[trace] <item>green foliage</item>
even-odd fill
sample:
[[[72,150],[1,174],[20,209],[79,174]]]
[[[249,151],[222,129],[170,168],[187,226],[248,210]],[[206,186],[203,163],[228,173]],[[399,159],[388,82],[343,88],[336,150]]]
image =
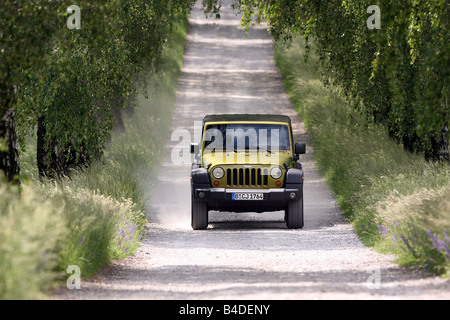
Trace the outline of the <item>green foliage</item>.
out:
[[[353,108],[375,122],[387,125],[390,136],[401,142],[407,150],[424,153],[427,159],[437,159],[441,157],[448,157],[448,150],[450,115],[448,102],[450,93],[450,51],[448,46],[450,39],[450,7],[446,0],[414,0],[404,1],[382,0],[375,3],[369,0],[353,0],[324,2],[307,0],[278,0],[272,1],[236,0],[234,5],[242,11],[242,25],[248,28],[254,21],[253,16],[257,17],[256,21],[266,21],[272,34],[276,40],[288,42],[297,35],[302,35],[307,41],[314,40],[314,47],[319,60],[323,82],[337,85],[350,100]],[[369,30],[366,23],[370,16],[367,12],[367,7],[376,3],[381,8],[381,30]],[[218,0],[209,0],[209,7],[214,7]]]
[[[438,274],[450,274],[450,257],[444,249],[437,250],[429,234],[438,235],[442,241],[447,240],[444,235],[450,233],[449,217],[450,197],[450,167],[446,164],[429,162],[419,155],[410,154],[389,137],[387,129],[384,125],[376,125],[358,112],[354,110],[333,86],[325,87],[321,81],[315,66],[318,58],[312,52],[308,63],[303,60],[306,49],[302,39],[294,39],[289,50],[281,42],[275,45],[275,55],[277,63],[285,80],[285,86],[294,104],[304,120],[313,139],[314,155],[324,176],[330,185],[344,214],[353,224],[364,243],[381,251],[396,254],[401,264],[426,268]]]
[[[82,279],[90,278],[101,267],[116,259],[124,259],[134,254],[139,247],[145,228],[144,204],[148,198],[149,173],[158,162],[161,148],[169,128],[174,105],[177,81],[183,64],[183,54],[187,25],[187,16],[182,12],[178,12],[170,18],[173,26],[161,51],[162,62],[159,73],[155,73],[148,63],[143,72],[146,77],[145,82],[132,83],[136,90],[135,106],[123,114],[124,130],[112,130],[111,141],[106,145],[103,157],[87,168],[73,172],[70,179],[39,180],[35,154],[37,148],[36,137],[32,135],[23,140],[28,146],[20,151],[22,169],[23,191],[8,189],[0,183],[0,270],[0,299],[34,299],[44,298],[50,288],[60,285],[64,291],[68,275],[66,271],[69,265],[79,265]]]
[[[54,202],[43,196],[42,192],[32,188],[27,188],[20,193],[17,188],[8,187],[0,182],[0,295],[0,299],[27,299],[42,298],[41,292],[49,289],[56,277],[54,269],[58,264],[58,246],[66,231],[62,215],[64,208],[63,204]]]
[[[46,187],[47,192],[52,201],[64,203],[64,218],[67,224],[67,231],[59,253],[59,265],[63,275],[68,265],[76,265],[80,267],[83,278],[89,278],[101,267],[105,266],[112,260],[124,258],[134,253],[139,246],[138,240],[143,233],[144,220],[143,215],[130,200],[107,197],[89,189],[74,189],[69,186],[64,187],[63,185],[55,188]],[[129,225],[133,229],[125,233],[124,228]]]
[[[33,2],[18,0],[4,0],[0,8],[0,82],[1,86],[10,87],[14,85],[18,86],[29,73],[38,71],[38,66],[42,65],[45,61],[44,57],[46,51],[47,43],[59,26],[57,22],[62,22],[62,15],[63,1],[38,0]],[[6,100],[13,101],[12,91],[9,96],[2,95],[0,105],[3,109],[7,107]],[[2,116],[4,110],[1,109],[0,116]]]
[[[124,107],[128,97],[134,92],[133,83],[143,70],[158,70],[162,60],[162,49],[170,32],[174,15],[189,11],[194,2],[177,0],[167,1],[159,0],[150,2],[145,0],[127,1],[112,0],[77,3],[81,10],[81,29],[68,29],[65,22],[69,15],[63,2],[42,0],[32,6],[17,0],[9,0],[1,8],[2,31],[0,38],[1,52],[4,56],[0,77],[6,85],[17,88],[17,95],[8,100],[17,108],[19,131],[22,143],[27,133],[41,120],[37,137],[43,141],[38,144],[38,165],[41,173],[56,176],[68,173],[71,168],[89,165],[102,154],[107,140],[113,127],[113,111]]]

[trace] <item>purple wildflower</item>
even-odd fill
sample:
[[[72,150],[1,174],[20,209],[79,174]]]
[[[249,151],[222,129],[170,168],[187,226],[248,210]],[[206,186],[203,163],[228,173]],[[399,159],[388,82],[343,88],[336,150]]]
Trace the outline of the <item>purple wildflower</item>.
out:
[[[117,231],[119,235],[123,236],[122,237],[126,236],[126,234],[123,228],[119,228]]]
[[[437,239],[439,246],[439,250],[440,250],[444,253],[449,257],[450,257],[450,250],[445,242],[439,239]]]
[[[410,244],[407,237],[403,236],[405,235],[403,234],[402,233],[401,238],[406,246],[416,259],[418,256],[417,254],[411,245]]]
[[[128,246],[124,248],[124,252],[127,252],[129,248]]]
[[[443,234],[445,239],[447,242],[448,243],[450,243],[450,240],[445,231],[446,230],[443,230]]]
[[[437,239],[437,243],[439,246],[439,250],[445,249],[445,242],[438,238]]]
[[[83,243],[85,238],[83,237],[85,236],[81,236],[81,237],[78,242],[78,244],[82,245],[81,244]]]
[[[384,238],[387,234],[388,233],[386,229],[381,225],[377,225],[377,226],[379,230],[380,235],[384,236],[382,237]]]
[[[432,234],[431,230],[428,230],[427,233],[431,240],[432,240],[432,244],[434,248],[438,249],[437,241],[437,237]]]

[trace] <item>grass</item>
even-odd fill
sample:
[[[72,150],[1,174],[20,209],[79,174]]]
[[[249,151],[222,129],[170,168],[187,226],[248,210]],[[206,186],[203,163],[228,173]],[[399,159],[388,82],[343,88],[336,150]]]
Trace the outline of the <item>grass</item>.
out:
[[[63,218],[63,206],[45,197],[40,193],[32,188],[28,188],[22,192],[20,198],[17,190],[0,185],[0,295],[0,299],[33,299],[42,297],[42,291],[49,289],[48,282],[54,280],[56,275],[55,269],[58,265],[58,244],[67,230]]]
[[[303,118],[312,137],[315,156],[322,173],[334,192],[346,218],[353,224],[356,231],[365,244],[381,252],[397,255],[399,265],[419,267],[444,276],[450,276],[450,241],[448,237],[450,229],[450,168],[447,164],[427,162],[422,155],[408,153],[397,143],[389,138],[385,127],[376,125],[366,118],[349,107],[347,101],[339,92],[339,88],[324,86],[316,69],[317,60],[312,52],[307,62],[304,58],[305,48],[303,40],[295,39],[289,48],[280,43],[275,45],[275,58],[284,78],[285,86],[298,112]]]
[[[35,157],[36,144],[34,136],[29,138],[25,152],[21,152],[22,181],[27,181],[20,191],[0,183],[0,299],[45,299],[54,287],[64,286],[70,274],[65,273],[68,266],[75,265],[80,268],[82,278],[89,278],[113,260],[122,259],[134,254],[140,245],[139,241],[144,232],[146,220],[144,210],[144,204],[148,197],[149,173],[159,164],[162,147],[169,129],[175,100],[177,82],[183,63],[184,46],[187,29],[187,17],[183,16],[176,21],[171,37],[167,41],[163,54],[164,61],[159,73],[148,73],[144,82],[138,84],[134,102],[135,106],[123,114],[124,129],[113,132],[103,157],[86,170],[73,172],[71,179],[39,182]]]

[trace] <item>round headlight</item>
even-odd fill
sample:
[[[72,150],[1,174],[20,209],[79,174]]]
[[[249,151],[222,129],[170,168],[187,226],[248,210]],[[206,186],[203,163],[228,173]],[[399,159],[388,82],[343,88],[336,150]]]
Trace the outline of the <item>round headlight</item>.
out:
[[[277,167],[275,167],[271,169],[271,173],[270,173],[272,178],[276,180],[281,178],[282,174],[282,170],[279,168]]]
[[[213,177],[216,179],[222,179],[224,177],[225,173],[223,169],[219,167],[215,168],[212,172]]]

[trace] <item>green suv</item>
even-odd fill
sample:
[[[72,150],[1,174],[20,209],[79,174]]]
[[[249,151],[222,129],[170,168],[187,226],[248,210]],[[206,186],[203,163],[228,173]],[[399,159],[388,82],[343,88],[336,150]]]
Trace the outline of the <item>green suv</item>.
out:
[[[289,229],[300,229],[304,227],[303,210],[303,188],[304,174],[299,159],[299,155],[307,153],[305,144],[294,143],[292,131],[291,120],[288,116],[276,115],[246,115],[210,115],[203,118],[202,137],[201,143],[191,143],[191,152],[195,158],[191,172],[192,212],[192,229],[197,230],[208,229],[208,214],[209,210],[232,212],[248,212],[285,211],[285,220]]]

